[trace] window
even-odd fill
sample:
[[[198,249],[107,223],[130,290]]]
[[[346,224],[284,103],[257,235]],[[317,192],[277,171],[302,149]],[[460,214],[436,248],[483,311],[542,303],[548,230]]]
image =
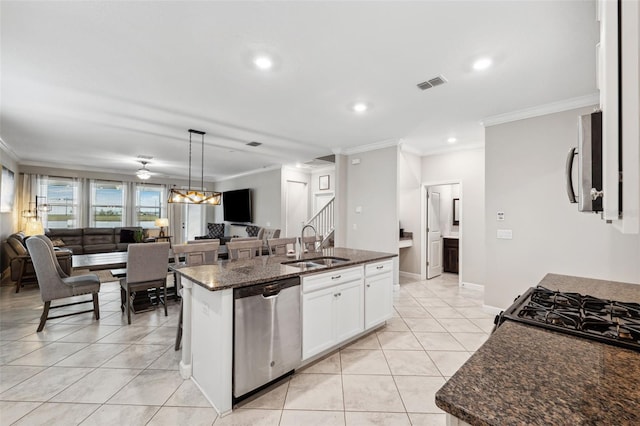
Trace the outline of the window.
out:
[[[166,217],[163,213],[163,201],[166,198],[164,185],[148,185],[136,184],[135,211],[135,225],[145,228],[155,228],[155,220],[162,217]]]
[[[43,225],[48,228],[74,228],[80,226],[79,205],[79,185],[78,181],[72,178],[54,177],[41,180],[41,191],[46,198],[46,202],[51,208],[51,210],[43,214]]]
[[[90,226],[95,227],[117,227],[124,226],[124,214],[125,186],[122,182],[100,181],[95,180],[91,184]]]

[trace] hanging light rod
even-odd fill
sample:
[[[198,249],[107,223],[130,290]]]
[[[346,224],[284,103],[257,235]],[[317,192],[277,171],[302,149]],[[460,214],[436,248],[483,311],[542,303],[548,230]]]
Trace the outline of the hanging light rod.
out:
[[[221,193],[210,191],[204,191],[204,138],[205,132],[197,130],[189,129],[189,182],[187,191],[176,189],[175,187],[170,189],[168,200],[168,203],[204,204],[215,205],[221,205]],[[192,154],[192,134],[195,134],[201,135],[201,186],[200,190],[196,190],[191,187],[191,176],[192,168],[191,164]]]

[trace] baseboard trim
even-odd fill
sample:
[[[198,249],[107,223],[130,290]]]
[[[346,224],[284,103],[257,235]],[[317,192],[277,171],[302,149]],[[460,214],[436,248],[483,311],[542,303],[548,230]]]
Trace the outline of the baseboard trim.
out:
[[[484,285],[473,283],[465,282],[461,282],[459,287],[463,287],[467,289],[484,291]]]
[[[482,307],[482,309],[486,312],[497,315],[501,313],[504,309],[497,307],[489,305],[483,304]]]
[[[403,271],[399,271],[399,276],[406,278],[412,279],[421,280],[421,278],[420,274],[417,274]]]

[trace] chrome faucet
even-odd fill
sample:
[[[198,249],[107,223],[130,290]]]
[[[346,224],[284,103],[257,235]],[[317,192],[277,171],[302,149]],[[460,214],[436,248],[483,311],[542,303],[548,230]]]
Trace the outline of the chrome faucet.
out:
[[[317,231],[313,225],[309,224],[303,226],[301,233],[300,242],[300,253],[304,253],[304,249],[305,249],[303,240],[304,236],[304,232],[306,228],[310,228],[313,230],[314,234],[314,252],[317,251],[316,243],[317,241]]]

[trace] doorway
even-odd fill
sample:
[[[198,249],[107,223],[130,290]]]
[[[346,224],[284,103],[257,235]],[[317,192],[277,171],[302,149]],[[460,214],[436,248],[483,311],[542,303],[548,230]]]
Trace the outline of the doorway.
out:
[[[461,228],[462,222],[460,217],[462,200],[461,193],[461,184],[455,181],[430,184],[423,184],[422,221],[423,221],[422,252],[421,279],[430,279],[440,276],[444,272],[452,272],[448,269],[446,260],[451,261],[451,241],[455,242],[455,260],[458,260],[461,234]],[[461,280],[461,270],[458,274],[458,280]],[[457,269],[459,261],[455,263]]]
[[[290,237],[300,235],[303,226],[309,217],[308,216],[308,188],[306,182],[294,181],[287,180],[286,185],[286,206],[285,229],[285,236]]]

